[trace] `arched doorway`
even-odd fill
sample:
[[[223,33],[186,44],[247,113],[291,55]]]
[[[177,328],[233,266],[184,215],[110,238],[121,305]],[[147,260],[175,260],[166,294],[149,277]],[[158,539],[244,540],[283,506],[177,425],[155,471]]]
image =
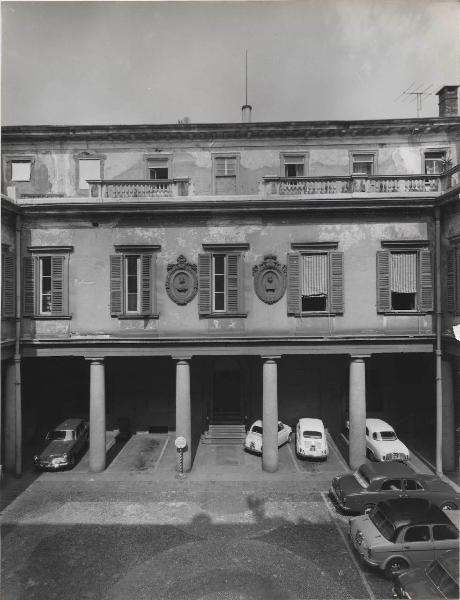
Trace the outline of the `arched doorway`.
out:
[[[241,377],[240,366],[237,360],[230,358],[219,358],[214,362],[213,373],[213,395],[211,413],[211,423],[217,424],[222,423],[242,423],[241,392]]]

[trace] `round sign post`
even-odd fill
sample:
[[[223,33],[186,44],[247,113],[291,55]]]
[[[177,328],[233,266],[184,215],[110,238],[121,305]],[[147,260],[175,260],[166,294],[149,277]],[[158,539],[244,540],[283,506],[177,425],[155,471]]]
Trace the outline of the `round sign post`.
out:
[[[175,445],[179,453],[179,471],[182,475],[183,471],[183,452],[187,445],[187,443],[186,438],[182,436],[178,436],[175,440]]]

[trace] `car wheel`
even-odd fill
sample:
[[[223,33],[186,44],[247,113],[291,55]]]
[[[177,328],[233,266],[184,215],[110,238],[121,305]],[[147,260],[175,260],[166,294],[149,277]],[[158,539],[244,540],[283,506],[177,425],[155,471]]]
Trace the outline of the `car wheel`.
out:
[[[441,505],[442,510],[457,510],[457,505],[452,502],[446,502]]]
[[[365,505],[364,504],[362,511],[363,509],[363,514],[367,514],[372,511],[375,506],[375,504],[369,503]]]
[[[392,579],[393,575],[398,572],[400,572],[409,569],[409,564],[404,559],[400,558],[394,558],[389,561],[385,567],[385,574],[388,579]]]
[[[366,451],[366,457],[371,461],[376,461],[375,455],[374,454],[371,450],[367,448]]]

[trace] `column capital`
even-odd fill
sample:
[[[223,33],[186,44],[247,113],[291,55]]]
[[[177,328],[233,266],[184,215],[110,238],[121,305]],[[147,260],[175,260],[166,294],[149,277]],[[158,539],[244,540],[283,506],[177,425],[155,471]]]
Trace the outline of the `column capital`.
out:
[[[97,364],[98,363],[104,363],[105,357],[85,357],[85,360],[89,361],[89,362]]]
[[[350,359],[354,361],[363,361],[368,358],[370,358],[373,356],[370,354],[350,354]]]
[[[192,355],[172,355],[172,359],[180,363],[183,362],[187,362],[187,363],[192,359]]]
[[[262,360],[266,361],[267,362],[274,362],[277,360],[281,359],[281,355],[261,355]]]

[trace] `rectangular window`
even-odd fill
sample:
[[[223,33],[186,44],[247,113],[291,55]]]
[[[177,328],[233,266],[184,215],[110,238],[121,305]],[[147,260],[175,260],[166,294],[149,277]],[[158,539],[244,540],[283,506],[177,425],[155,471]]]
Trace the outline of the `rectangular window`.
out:
[[[445,163],[446,155],[446,151],[429,151],[425,152],[424,165],[424,170],[425,174],[439,174],[443,172]]]
[[[125,257],[125,268],[126,278],[125,293],[126,313],[138,313],[140,309],[139,303],[140,299],[140,255],[130,255]]]
[[[399,250],[386,250],[377,252],[377,304],[378,312],[431,312],[433,308],[433,284],[431,251],[423,249],[409,251]]]
[[[79,190],[89,190],[89,185],[86,180],[96,180],[101,178],[101,163],[100,159],[79,159]]]
[[[238,165],[236,156],[223,156],[219,157],[217,155],[214,159],[214,185],[216,194],[237,194],[237,187]]]
[[[352,171],[353,175],[370,176],[374,174],[374,154],[352,154]]]
[[[54,317],[69,317],[69,279],[68,274],[69,250],[64,254],[60,254],[53,248],[56,253],[36,254],[24,257],[23,274],[23,306],[24,316],[35,317],[45,316]],[[29,249],[35,252],[38,248]]]
[[[288,306],[288,313],[299,316],[303,314],[343,314],[344,307],[343,286],[343,252],[329,251],[303,252],[288,253],[287,284]]]
[[[149,179],[155,180],[160,179],[169,179],[169,171],[168,166],[169,162],[167,158],[162,159],[148,159],[148,171]]]
[[[11,163],[11,182],[29,182],[31,178],[31,160],[12,160]]]
[[[39,314],[51,314],[52,310],[51,306],[52,286],[51,261],[51,257],[39,257]]]
[[[156,317],[156,291],[155,287],[156,255],[151,253],[136,253],[126,252],[110,256],[110,304],[112,316],[125,317],[133,317],[145,316]]]
[[[220,315],[238,315],[243,316],[243,294],[244,289],[242,256],[241,252],[211,252],[199,255],[198,272],[199,294],[199,312],[201,316]]]
[[[226,258],[224,254],[213,255],[213,272],[212,276],[213,280],[213,287],[212,291],[213,303],[213,312],[225,312],[226,308]]]
[[[284,167],[284,177],[301,177],[305,175],[305,155],[283,155]]]

